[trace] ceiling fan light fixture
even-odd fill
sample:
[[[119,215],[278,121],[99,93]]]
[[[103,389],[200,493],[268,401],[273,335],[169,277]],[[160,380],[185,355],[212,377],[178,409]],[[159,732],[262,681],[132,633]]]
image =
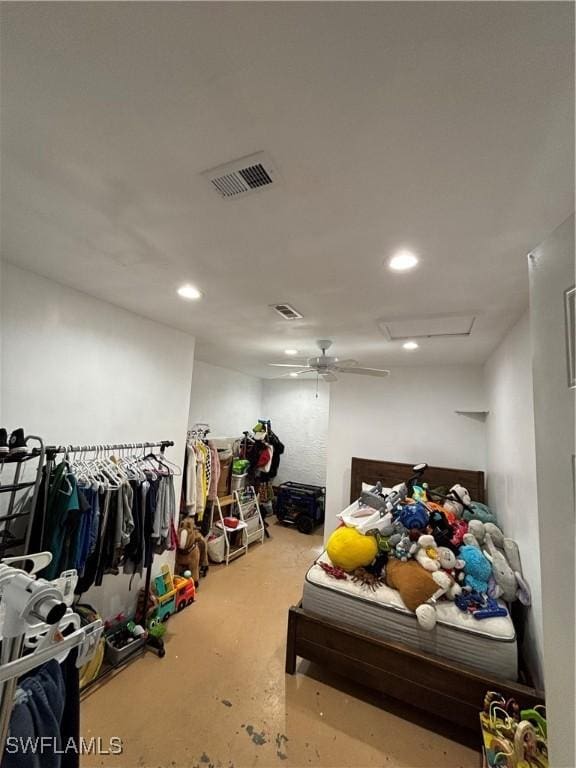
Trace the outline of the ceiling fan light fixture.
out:
[[[297,378],[298,377],[298,373],[294,372],[292,372],[288,375],[293,378]]]
[[[409,350],[409,351],[418,349],[419,348],[419,344],[415,341],[411,340],[406,342],[402,345],[405,350]]]
[[[393,256],[388,263],[389,268],[394,271],[401,272],[410,270],[417,266],[419,259],[412,251],[406,250],[400,250]]]
[[[285,355],[291,356],[295,356],[298,355],[299,351],[296,349],[290,348],[284,350]]]

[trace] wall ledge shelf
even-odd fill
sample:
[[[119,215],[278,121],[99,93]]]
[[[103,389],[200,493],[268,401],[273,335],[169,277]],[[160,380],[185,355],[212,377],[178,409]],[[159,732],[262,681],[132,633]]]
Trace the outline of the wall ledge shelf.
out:
[[[480,421],[485,421],[489,413],[489,409],[473,408],[461,408],[454,411],[457,415],[464,416]]]

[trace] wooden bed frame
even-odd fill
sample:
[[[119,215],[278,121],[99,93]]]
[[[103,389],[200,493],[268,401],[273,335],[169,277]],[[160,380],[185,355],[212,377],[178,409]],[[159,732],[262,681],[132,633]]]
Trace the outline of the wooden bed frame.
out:
[[[524,708],[544,702],[544,693],[530,686],[513,681],[490,677],[480,672],[399,644],[376,639],[358,630],[309,614],[299,604],[289,609],[286,656],[286,673],[295,675],[298,656],[316,663],[340,675],[351,678],[389,696],[445,719],[460,727],[478,733],[479,723],[478,716],[486,690],[498,690],[508,698],[516,698]],[[362,483],[374,483],[380,480],[385,485],[393,485],[408,478],[412,465],[408,464],[352,458],[351,503],[359,497]],[[447,468],[429,467],[423,478],[432,486],[450,486],[459,482],[469,489],[473,500],[484,501],[484,473]],[[523,634],[522,628],[516,628],[520,638]]]

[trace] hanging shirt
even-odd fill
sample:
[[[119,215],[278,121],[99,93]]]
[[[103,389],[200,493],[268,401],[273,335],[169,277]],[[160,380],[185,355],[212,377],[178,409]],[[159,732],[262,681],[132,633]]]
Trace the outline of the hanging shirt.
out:
[[[220,478],[221,470],[219,455],[217,450],[213,444],[209,443],[209,447],[211,455],[211,474],[208,493],[208,500],[214,500],[217,498],[218,490],[218,486]]]
[[[256,460],[256,469],[259,469],[266,472],[265,468],[270,465],[272,457],[272,451],[270,447],[266,444],[261,443],[260,446],[259,453]]]
[[[196,514],[199,521],[201,521],[203,517],[206,505],[208,490],[207,473],[206,475],[207,454],[208,450],[205,444],[198,442],[195,446],[197,462],[197,467],[196,476],[197,480],[196,495]]]
[[[172,475],[165,475],[160,477],[158,485],[158,491],[153,526],[152,538],[154,545],[155,552],[159,554],[165,551],[174,549],[174,543],[176,512],[175,495]]]
[[[270,470],[271,465],[273,460],[274,450],[273,446],[267,444],[267,445],[269,452],[269,457],[268,461],[264,467],[263,468],[263,472],[267,474]]]
[[[197,463],[196,452],[193,445],[188,444],[186,448],[186,487],[185,508],[187,516],[196,514],[197,492]]]
[[[75,551],[75,556],[74,567],[81,575],[92,546],[94,547],[98,529],[94,535],[94,518],[99,514],[98,509],[98,492],[91,486],[78,486],[78,493],[81,519],[78,527],[77,540]]]
[[[68,462],[62,461],[55,469],[50,479],[45,527],[45,546],[52,554],[53,558],[51,562],[42,572],[42,577],[49,580],[59,577],[61,572],[72,566],[67,564],[67,559],[74,556],[74,548],[71,544],[72,540],[76,543],[77,526],[80,520],[80,505],[76,478],[69,471]]]
[[[20,682],[15,695],[15,702],[10,716],[9,735],[24,744],[30,741],[40,744],[42,739],[48,739],[52,749],[44,750],[40,755],[30,750],[6,751],[2,759],[2,768],[36,768],[40,765],[44,768],[61,768],[63,749],[61,728],[66,699],[66,692],[61,665],[53,658]]]

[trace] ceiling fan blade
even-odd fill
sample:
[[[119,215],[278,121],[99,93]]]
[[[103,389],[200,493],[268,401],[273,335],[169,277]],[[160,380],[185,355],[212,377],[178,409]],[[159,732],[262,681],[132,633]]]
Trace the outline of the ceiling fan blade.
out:
[[[354,367],[358,366],[358,361],[357,361],[353,359],[344,359],[342,360],[338,359],[337,364],[338,366],[347,367]]]
[[[333,382],[338,381],[338,380],[334,373],[330,372],[324,374],[322,374],[322,378],[326,381],[329,382]]]
[[[302,375],[300,374],[310,373],[314,372],[314,369],[310,368],[305,368],[298,371],[296,371],[289,373],[282,374],[283,377],[296,375],[297,376]]]
[[[305,363],[306,362],[302,362],[300,363],[295,363],[291,364],[283,363],[285,364],[273,363],[268,363],[268,365],[274,367],[295,368],[302,368]]]
[[[356,367],[342,368],[338,367],[337,370],[343,373],[352,374],[371,376],[378,377],[385,377],[389,375],[391,371],[384,369],[380,369],[360,367]]]

